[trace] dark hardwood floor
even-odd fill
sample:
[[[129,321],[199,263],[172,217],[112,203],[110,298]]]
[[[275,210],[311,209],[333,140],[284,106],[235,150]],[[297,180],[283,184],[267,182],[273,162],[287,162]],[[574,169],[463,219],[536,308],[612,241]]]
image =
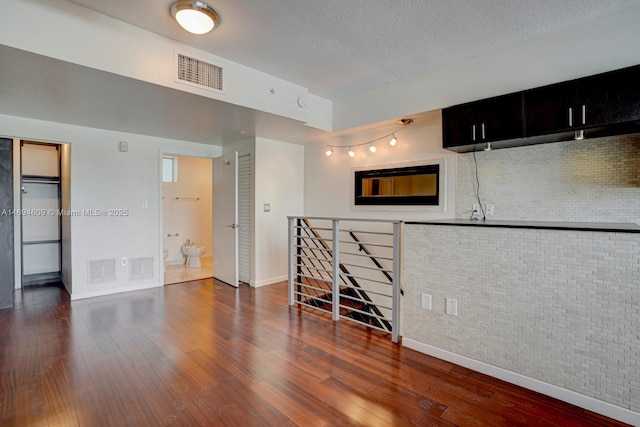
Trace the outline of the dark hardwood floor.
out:
[[[67,293],[57,286],[27,288],[17,295],[15,309],[0,310],[0,426],[218,426],[273,426],[402,425],[435,426],[472,425],[597,426],[621,424],[558,401],[391,343],[387,336],[344,322],[334,323],[322,314],[287,307],[286,283],[255,289],[244,286],[237,290],[209,279],[154,289],[70,302]]]

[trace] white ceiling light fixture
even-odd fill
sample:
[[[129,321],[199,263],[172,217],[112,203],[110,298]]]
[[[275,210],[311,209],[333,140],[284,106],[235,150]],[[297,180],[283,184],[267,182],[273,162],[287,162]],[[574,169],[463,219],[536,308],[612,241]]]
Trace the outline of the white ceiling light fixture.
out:
[[[197,35],[205,34],[212,30],[219,20],[219,16],[213,8],[205,3],[197,0],[177,0],[171,4],[170,9],[171,14],[182,27],[187,31]]]

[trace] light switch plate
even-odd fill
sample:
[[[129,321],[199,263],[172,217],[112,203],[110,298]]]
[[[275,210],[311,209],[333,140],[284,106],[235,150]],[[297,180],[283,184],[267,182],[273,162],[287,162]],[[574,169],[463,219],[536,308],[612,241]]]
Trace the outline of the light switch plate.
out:
[[[128,142],[126,141],[119,141],[118,143],[118,147],[119,151],[123,152],[127,152],[128,150]]]
[[[264,212],[270,212],[270,204],[264,204],[263,208]]]

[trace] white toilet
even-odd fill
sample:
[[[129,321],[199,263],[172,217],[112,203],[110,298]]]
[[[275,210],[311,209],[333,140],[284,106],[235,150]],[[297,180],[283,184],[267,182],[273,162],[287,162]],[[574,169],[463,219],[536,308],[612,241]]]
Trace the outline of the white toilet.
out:
[[[202,266],[200,257],[205,253],[205,247],[191,244],[192,245],[184,245],[182,248],[183,252],[186,256],[186,263],[187,267],[194,267],[198,268]]]

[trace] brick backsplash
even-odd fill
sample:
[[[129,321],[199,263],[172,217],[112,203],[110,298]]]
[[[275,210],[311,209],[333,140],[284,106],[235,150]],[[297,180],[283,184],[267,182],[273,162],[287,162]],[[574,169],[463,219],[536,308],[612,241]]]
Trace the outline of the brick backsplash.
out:
[[[480,195],[483,206],[490,203],[495,206],[493,219],[501,220],[569,221],[588,222],[640,222],[640,134],[564,142],[476,152],[480,185]],[[458,218],[468,218],[471,213],[472,203],[477,203],[475,195],[476,186],[473,153],[465,153],[457,156],[458,161],[457,168],[456,210]]]
[[[640,324],[640,234],[621,233],[417,225],[406,224],[404,229],[403,246],[403,336],[439,348],[595,398],[640,413],[640,342],[638,328]],[[444,314],[444,302],[446,297],[458,299],[458,316]],[[434,308],[430,311],[420,309],[421,292],[432,294]],[[583,166],[588,162],[578,159]]]

